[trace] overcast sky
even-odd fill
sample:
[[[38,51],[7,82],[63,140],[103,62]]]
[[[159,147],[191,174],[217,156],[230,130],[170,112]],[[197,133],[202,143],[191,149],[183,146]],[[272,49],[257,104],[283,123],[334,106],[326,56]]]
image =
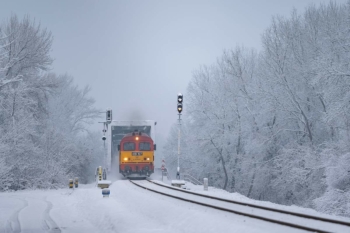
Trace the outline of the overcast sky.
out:
[[[40,0],[6,1],[0,0],[0,20],[6,20],[12,12],[22,18],[26,13],[33,17],[52,32],[55,37],[51,55],[55,60],[52,67],[53,71],[60,74],[67,73],[73,76],[76,84],[82,87],[88,85],[92,88],[91,95],[96,101],[96,106],[102,110],[112,107],[115,120],[146,119],[158,121],[158,139],[167,138],[168,131],[177,118],[176,103],[177,92],[182,92],[186,103],[186,90],[193,73],[201,64],[211,65],[223,51],[239,45],[261,49],[261,33],[270,25],[272,15],[289,16],[294,6],[300,13],[309,5],[329,1],[307,0],[269,0],[193,1],[187,0],[161,1],[131,0],[117,1],[105,0],[101,1],[63,0],[58,1]],[[347,2],[339,0],[335,2]]]

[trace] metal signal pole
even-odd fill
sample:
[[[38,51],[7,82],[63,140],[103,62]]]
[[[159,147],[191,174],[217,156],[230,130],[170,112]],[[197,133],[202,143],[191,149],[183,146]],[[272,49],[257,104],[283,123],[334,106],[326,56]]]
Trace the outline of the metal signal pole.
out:
[[[105,113],[106,115],[106,121],[100,122],[97,123],[103,123],[103,131],[102,129],[103,134],[102,139],[104,143],[104,149],[106,149],[106,144],[105,144],[107,137],[105,135],[108,129],[108,125],[111,124],[112,120],[112,109],[108,109],[104,112],[98,112],[101,113]],[[108,157],[108,151],[105,158],[105,165],[109,163],[107,161]],[[109,146],[111,145],[107,143],[108,147]]]
[[[178,125],[178,165],[177,170],[179,174],[180,171],[179,159],[180,155],[180,148],[181,132],[181,115],[179,112],[178,116],[179,114]]]
[[[179,162],[180,152],[180,148],[181,130],[181,113],[183,109],[183,96],[180,92],[177,97],[177,107],[179,119],[178,120],[178,165],[177,170],[176,179],[180,179],[180,166]]]

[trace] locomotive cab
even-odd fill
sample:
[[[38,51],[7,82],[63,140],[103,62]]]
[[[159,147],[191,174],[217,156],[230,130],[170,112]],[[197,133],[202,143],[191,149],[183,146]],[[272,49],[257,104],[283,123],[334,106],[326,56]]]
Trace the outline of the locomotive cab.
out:
[[[119,155],[119,172],[125,177],[149,177],[154,171],[154,154],[155,146],[151,137],[146,134],[141,132],[135,131],[135,132],[125,135],[120,142],[120,145],[118,145]]]

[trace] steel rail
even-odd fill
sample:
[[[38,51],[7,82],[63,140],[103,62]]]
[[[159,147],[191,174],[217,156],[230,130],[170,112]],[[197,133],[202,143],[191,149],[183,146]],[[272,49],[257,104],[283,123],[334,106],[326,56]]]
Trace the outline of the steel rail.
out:
[[[231,203],[241,205],[257,208],[271,211],[276,212],[292,215],[299,217],[307,218],[320,221],[338,224],[341,225],[350,226],[350,222],[342,221],[343,220],[332,219],[318,216],[308,215],[310,214],[299,213],[292,211],[283,210],[270,207],[262,206],[255,204],[226,199],[224,198],[217,197],[203,194],[190,191],[170,186],[161,184],[150,180],[147,180],[150,182],[157,185],[167,188],[187,193],[195,195],[213,199]]]
[[[269,218],[261,216],[243,212],[213,205],[205,203],[187,199],[182,197],[176,196],[158,191],[141,185],[129,180],[131,183],[139,187],[156,193],[170,197],[181,200],[212,208],[232,213],[249,217],[278,224],[288,226],[294,228],[300,229],[312,232],[327,233],[331,233],[333,232],[327,231],[326,231],[305,226],[279,220]]]

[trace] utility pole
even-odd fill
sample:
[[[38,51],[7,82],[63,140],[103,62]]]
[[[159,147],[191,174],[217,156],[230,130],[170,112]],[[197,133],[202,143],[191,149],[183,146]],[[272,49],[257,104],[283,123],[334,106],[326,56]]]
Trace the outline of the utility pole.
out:
[[[178,163],[177,170],[176,179],[180,180],[180,166],[179,161],[180,153],[180,149],[181,131],[181,113],[183,109],[183,96],[180,92],[177,97],[177,107],[179,119],[178,120]]]

